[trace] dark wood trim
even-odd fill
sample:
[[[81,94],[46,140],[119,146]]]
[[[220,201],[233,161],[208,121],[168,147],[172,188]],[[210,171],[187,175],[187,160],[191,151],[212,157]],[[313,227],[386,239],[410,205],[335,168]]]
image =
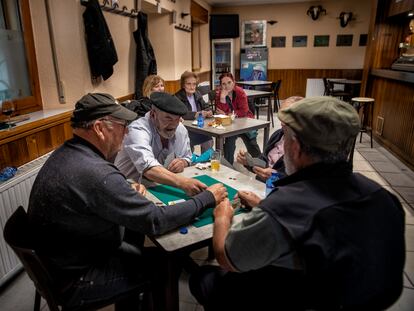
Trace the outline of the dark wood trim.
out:
[[[386,78],[401,81],[403,82],[414,83],[414,72],[409,72],[392,70],[382,69],[374,69],[371,71],[371,75],[374,76]]]
[[[38,73],[33,33],[29,1],[27,0],[19,0],[20,6],[20,13],[22,20],[23,34],[24,38],[28,69],[29,75],[29,79],[31,86],[32,96],[27,97],[15,100],[14,101],[17,107],[16,112],[22,114],[40,110],[42,109],[42,100],[40,88],[40,83]]]

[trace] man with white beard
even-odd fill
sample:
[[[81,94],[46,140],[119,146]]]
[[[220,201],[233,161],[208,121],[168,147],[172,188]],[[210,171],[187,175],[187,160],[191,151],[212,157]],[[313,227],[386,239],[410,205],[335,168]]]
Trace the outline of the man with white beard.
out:
[[[206,310],[303,310],[307,309],[326,310],[380,310],[388,308],[399,296],[402,290],[405,255],[404,230],[404,212],[398,199],[375,182],[360,174],[352,172],[352,165],[348,161],[356,136],[359,132],[359,117],[352,106],[332,97],[314,97],[301,100],[278,113],[284,133],[284,158],[287,176],[276,181],[274,190],[263,200],[250,191],[239,191],[238,196],[251,211],[241,222],[232,222],[233,210],[227,199],[218,205],[214,212],[213,246],[220,267],[204,266],[190,277],[190,290]]]

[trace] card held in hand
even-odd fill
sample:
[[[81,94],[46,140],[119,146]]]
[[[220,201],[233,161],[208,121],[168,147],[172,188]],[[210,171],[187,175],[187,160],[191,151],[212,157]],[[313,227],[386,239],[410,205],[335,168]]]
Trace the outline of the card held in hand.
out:
[[[267,166],[265,161],[259,158],[253,158],[253,166],[257,166],[262,168],[266,168],[266,166]]]
[[[247,153],[246,151],[245,156],[247,162],[247,166],[252,167],[253,167],[254,163],[253,164],[253,159],[250,153],[248,151]]]
[[[166,158],[164,162],[164,167],[167,168],[168,168],[168,167],[170,164],[175,158],[175,153],[173,152],[174,153],[170,153]]]

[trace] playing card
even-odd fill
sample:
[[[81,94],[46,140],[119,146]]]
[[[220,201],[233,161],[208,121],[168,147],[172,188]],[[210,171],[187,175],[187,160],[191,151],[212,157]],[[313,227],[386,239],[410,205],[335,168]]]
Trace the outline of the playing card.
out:
[[[167,168],[168,168],[168,167],[170,164],[175,158],[175,153],[173,152],[174,153],[170,153],[166,158],[164,162],[164,167]]]
[[[245,155],[247,163],[247,166],[252,167],[254,166],[253,159],[250,153],[246,152]]]
[[[266,168],[266,166],[267,166],[265,161],[259,158],[253,158],[253,165],[251,166],[257,166],[262,168]]]

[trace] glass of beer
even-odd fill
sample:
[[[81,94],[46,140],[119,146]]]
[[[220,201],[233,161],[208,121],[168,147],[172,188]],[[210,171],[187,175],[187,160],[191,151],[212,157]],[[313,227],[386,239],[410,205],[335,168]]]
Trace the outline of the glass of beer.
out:
[[[212,153],[211,158],[211,170],[214,172],[218,172],[220,169],[221,156],[221,152],[220,150],[216,150]]]

